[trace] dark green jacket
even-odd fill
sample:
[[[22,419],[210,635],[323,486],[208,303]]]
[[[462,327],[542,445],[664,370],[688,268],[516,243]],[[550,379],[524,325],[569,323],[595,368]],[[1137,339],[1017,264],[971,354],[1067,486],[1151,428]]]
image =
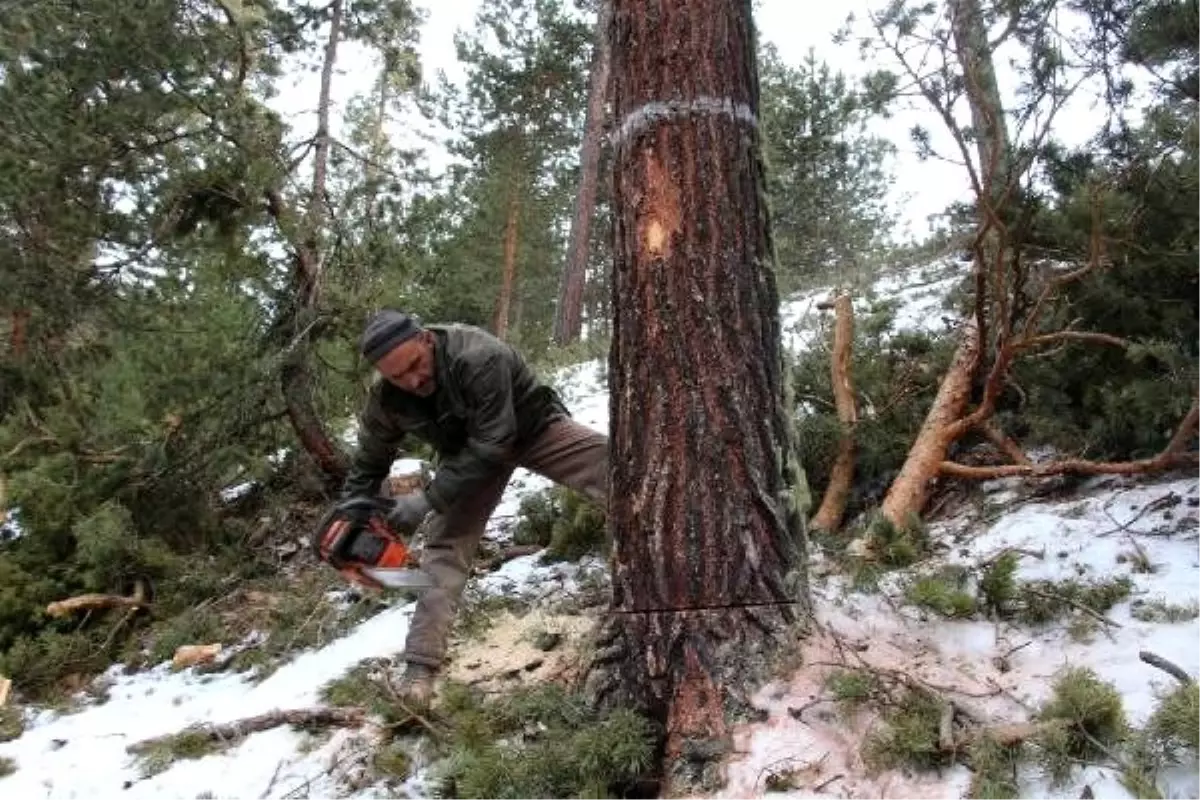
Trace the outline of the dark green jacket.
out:
[[[427,497],[436,510],[444,511],[500,467],[512,464],[519,453],[555,419],[568,415],[558,394],[539,382],[521,356],[510,346],[482,329],[465,325],[429,325],[436,338],[435,350],[436,390],[428,399],[404,392],[386,380],[376,379],[359,420],[358,443],[342,495],[377,494],[407,435],[431,444],[439,455],[435,478],[426,488]]]

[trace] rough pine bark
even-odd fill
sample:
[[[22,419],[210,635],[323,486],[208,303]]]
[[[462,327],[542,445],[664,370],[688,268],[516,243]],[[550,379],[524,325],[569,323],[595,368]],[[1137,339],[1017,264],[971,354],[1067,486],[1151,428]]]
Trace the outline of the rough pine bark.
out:
[[[611,63],[608,35],[611,12],[611,0],[601,0],[598,15],[594,48],[589,77],[589,90],[583,138],[580,153],[580,180],[568,242],[567,258],[561,282],[554,334],[555,342],[563,346],[578,339],[581,333],[583,300],[588,260],[591,223],[595,210],[598,186],[600,155],[602,142]]]
[[[509,201],[503,243],[503,269],[501,285],[494,311],[493,330],[498,338],[505,339],[508,333],[510,312],[516,279],[517,266],[516,260],[518,237],[519,207],[519,199],[515,189]]]
[[[779,323],[758,125],[758,80],[749,0],[617,0],[613,7],[614,201],[613,345],[610,354],[610,410],[612,423],[609,526],[614,538],[612,606],[604,624],[588,687],[599,703],[638,707],[661,725],[667,792],[712,788],[720,782],[719,759],[728,747],[730,723],[748,711],[748,698],[780,644],[802,634],[809,614],[803,522],[794,497],[801,482],[785,406]]]

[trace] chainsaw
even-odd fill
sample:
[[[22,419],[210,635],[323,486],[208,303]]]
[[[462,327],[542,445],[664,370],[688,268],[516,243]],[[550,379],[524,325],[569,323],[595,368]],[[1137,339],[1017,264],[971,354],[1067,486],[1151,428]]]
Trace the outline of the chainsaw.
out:
[[[347,580],[364,587],[375,589],[429,589],[433,584],[431,576],[417,568],[418,562],[403,535],[387,523],[386,515],[391,505],[383,498],[357,497],[338,504],[324,515],[312,540],[317,556],[338,570]]]

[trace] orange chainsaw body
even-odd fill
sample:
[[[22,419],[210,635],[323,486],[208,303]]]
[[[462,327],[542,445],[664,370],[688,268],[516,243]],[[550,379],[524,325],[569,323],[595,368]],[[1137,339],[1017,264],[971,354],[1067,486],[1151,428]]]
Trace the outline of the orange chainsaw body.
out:
[[[320,531],[316,543],[319,557],[335,568],[347,579],[357,584],[374,589],[387,588],[387,584],[374,576],[416,569],[419,563],[404,538],[390,527],[380,513],[359,511],[354,513],[329,513]]]

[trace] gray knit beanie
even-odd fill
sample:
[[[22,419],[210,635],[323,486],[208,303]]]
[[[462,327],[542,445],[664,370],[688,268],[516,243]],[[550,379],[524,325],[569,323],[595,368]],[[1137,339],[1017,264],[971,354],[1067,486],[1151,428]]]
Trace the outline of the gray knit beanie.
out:
[[[368,361],[375,363],[392,349],[420,333],[422,329],[417,319],[403,312],[392,309],[384,309],[372,316],[366,325],[360,340],[360,351]]]

